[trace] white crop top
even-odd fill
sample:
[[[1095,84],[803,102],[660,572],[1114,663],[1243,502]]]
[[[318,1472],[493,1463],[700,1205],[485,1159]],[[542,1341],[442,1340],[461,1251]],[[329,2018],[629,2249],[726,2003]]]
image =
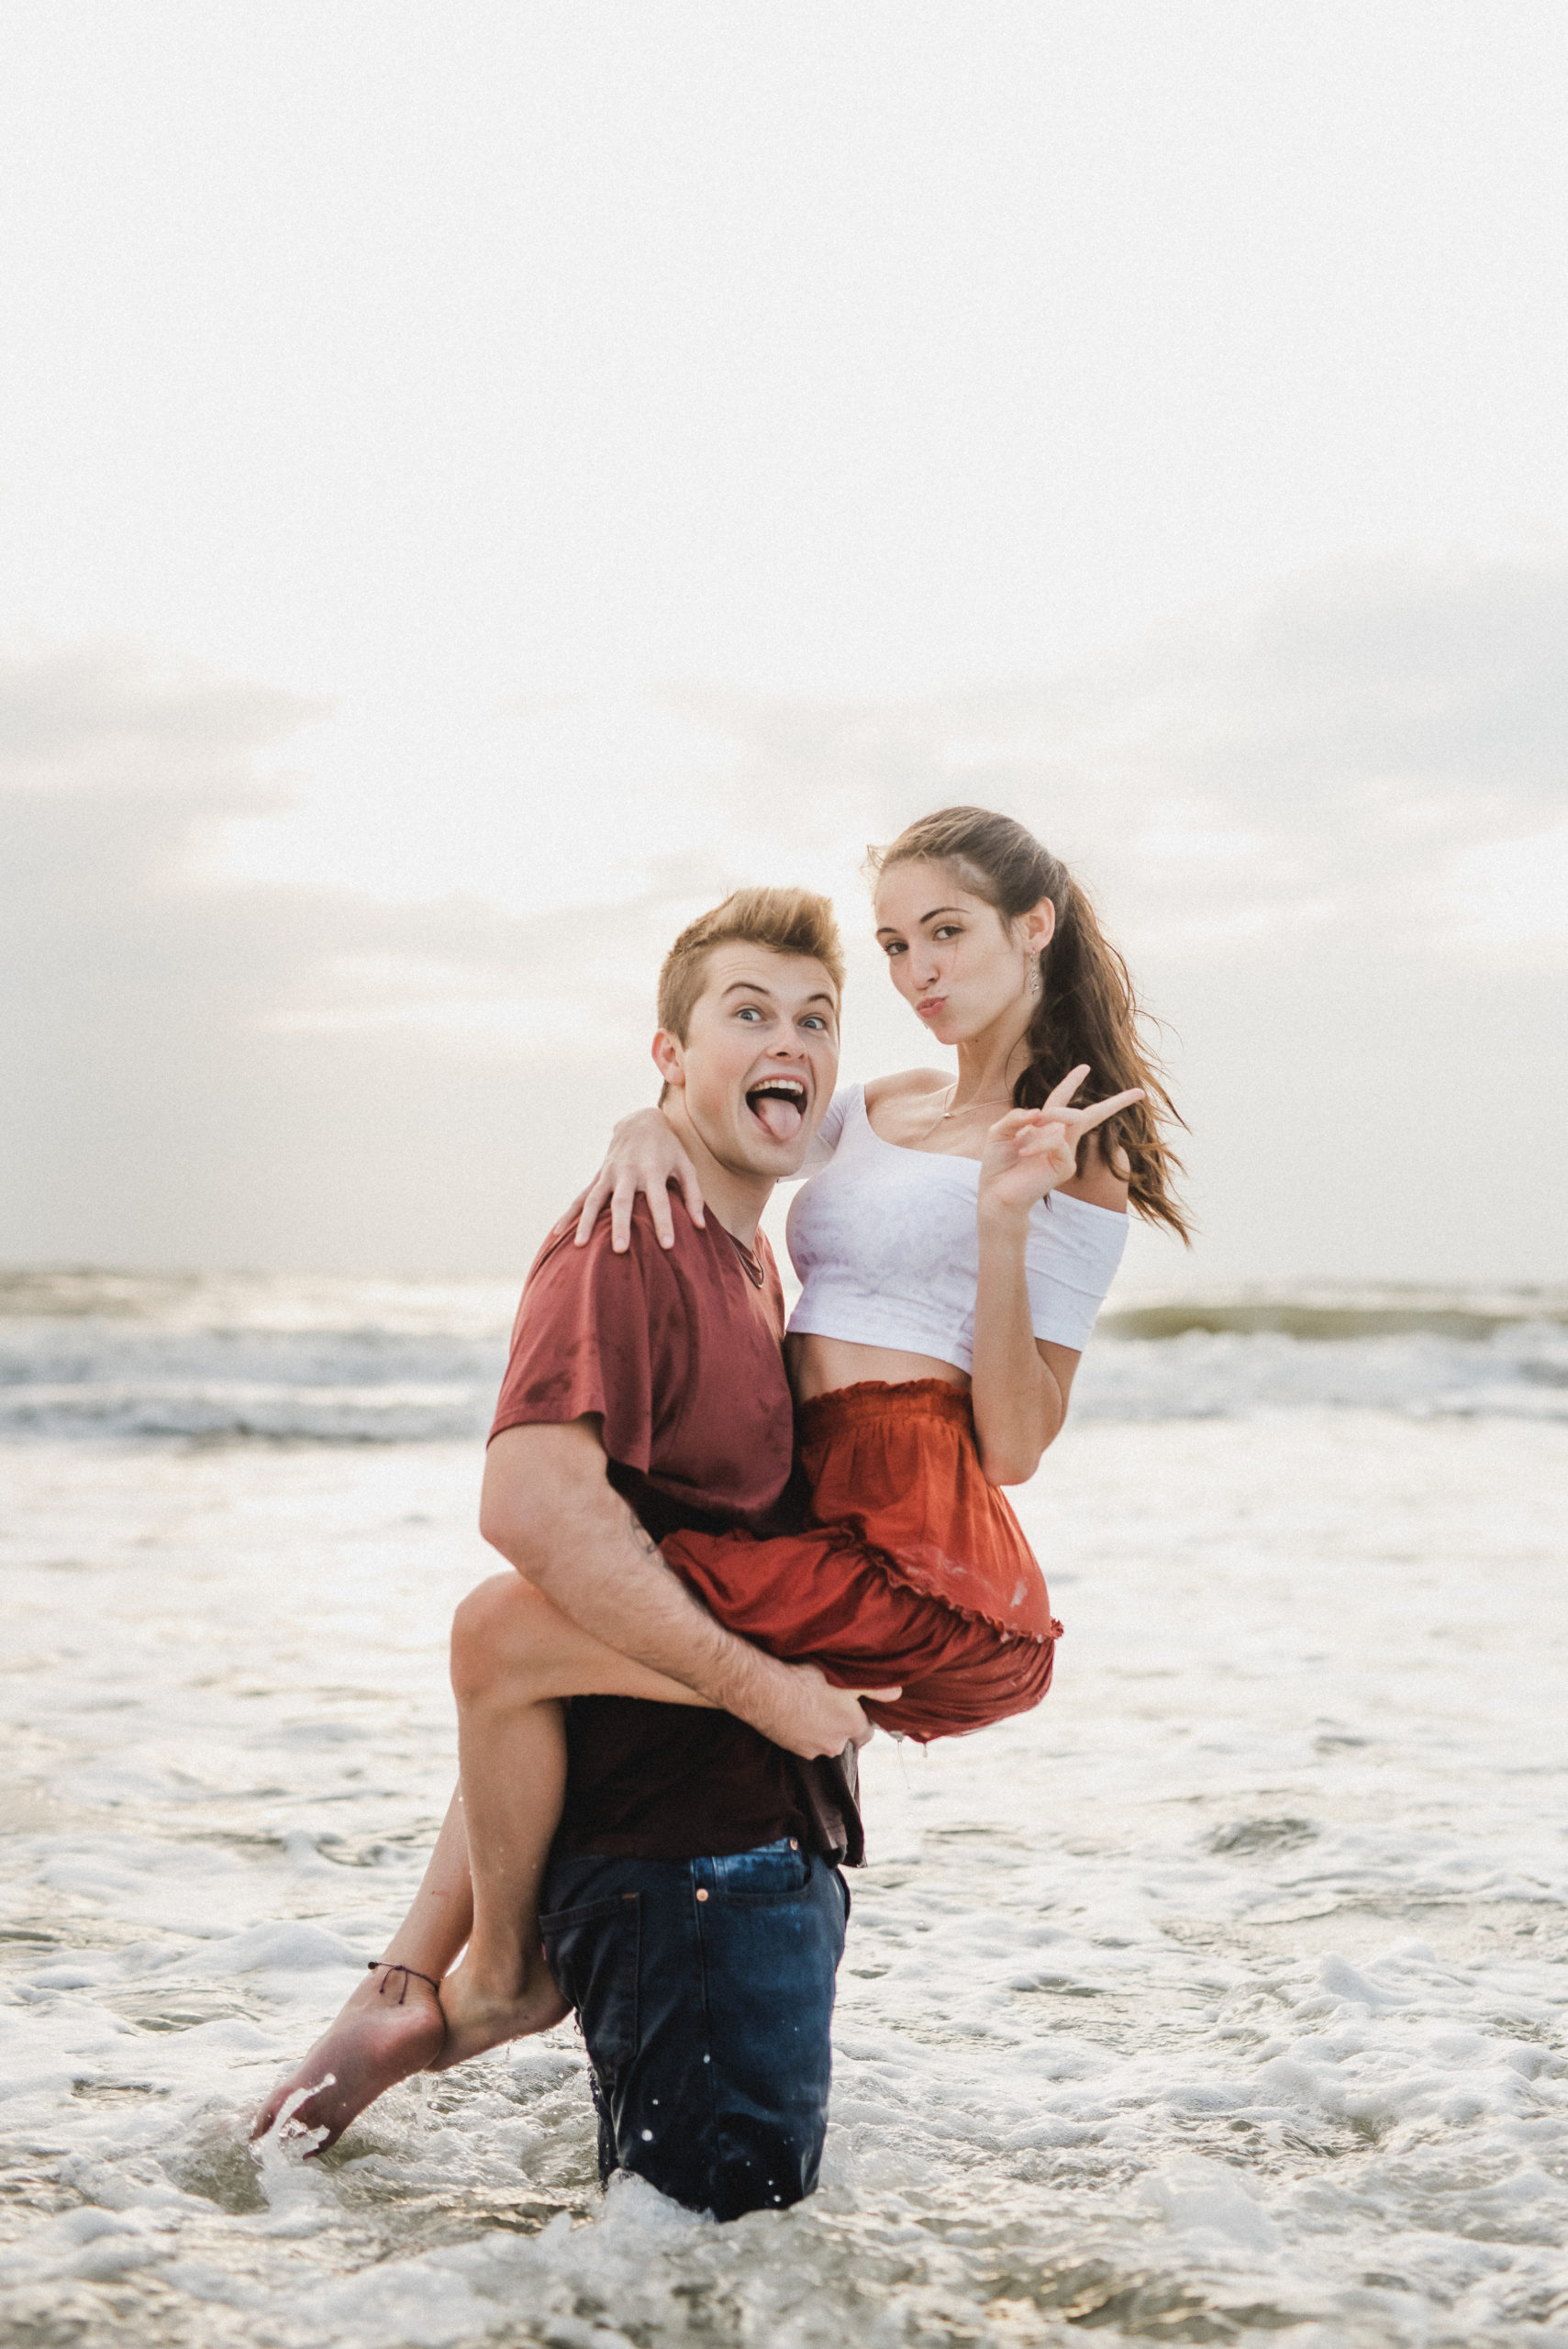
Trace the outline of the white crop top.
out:
[[[971,1370],[979,1261],[976,1217],[979,1163],[973,1159],[917,1151],[884,1141],[870,1125],[862,1085],[836,1092],[804,1165],[810,1175],[791,1206],[786,1228],[790,1255],[804,1290],[789,1319],[789,1330],[918,1353]],[[1026,1250],[1026,1276],[1035,1337],[1083,1351],[1124,1251],[1128,1216],[1057,1192],[1032,1208]]]

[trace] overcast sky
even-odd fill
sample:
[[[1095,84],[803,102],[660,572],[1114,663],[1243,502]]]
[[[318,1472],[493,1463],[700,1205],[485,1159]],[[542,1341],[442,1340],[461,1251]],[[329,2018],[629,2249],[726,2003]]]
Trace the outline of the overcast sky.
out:
[[[930,1055],[864,943],[863,844],[952,797],[1003,806],[1032,824],[1090,883],[1169,1034],[1204,1239],[1189,1264],[1152,1239],[1132,1259],[1138,1279],[1568,1279],[1562,1181],[1568,923],[1568,447],[1565,443],[1568,20],[1558,5],[1063,5],[747,3],[83,6],[4,8],[0,194],[0,1259],[495,1270],[521,1264],[615,1112],[644,1093],[652,971],[677,922],[740,878],[807,879],[832,889],[858,943],[846,1021],[851,1074]]]

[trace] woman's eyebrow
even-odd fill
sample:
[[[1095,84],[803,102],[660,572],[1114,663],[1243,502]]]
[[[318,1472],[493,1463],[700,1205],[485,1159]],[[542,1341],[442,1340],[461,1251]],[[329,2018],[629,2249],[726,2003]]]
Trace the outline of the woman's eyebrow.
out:
[[[918,916],[917,926],[933,919],[942,914],[963,914],[965,909],[955,906],[943,906],[929,910]],[[875,933],[877,937],[900,934],[897,925],[884,924],[879,926]]]
[[[963,914],[966,909],[954,906],[937,907],[922,914],[917,918],[917,925],[932,920],[941,914]],[[879,925],[875,933],[878,937],[899,934],[897,926],[890,924]]]

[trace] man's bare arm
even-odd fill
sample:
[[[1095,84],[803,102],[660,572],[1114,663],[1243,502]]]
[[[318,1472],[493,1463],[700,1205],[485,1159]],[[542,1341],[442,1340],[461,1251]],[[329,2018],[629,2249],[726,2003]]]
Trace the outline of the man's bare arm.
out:
[[[851,1693],[831,1688],[816,1667],[784,1664],[719,1625],[665,1564],[655,1543],[608,1482],[596,1420],[586,1418],[562,1424],[535,1424],[502,1431],[488,1446],[479,1527],[484,1539],[577,1624],[618,1652],[678,1681],[803,1756],[834,1753],[871,1734],[867,1720]]]

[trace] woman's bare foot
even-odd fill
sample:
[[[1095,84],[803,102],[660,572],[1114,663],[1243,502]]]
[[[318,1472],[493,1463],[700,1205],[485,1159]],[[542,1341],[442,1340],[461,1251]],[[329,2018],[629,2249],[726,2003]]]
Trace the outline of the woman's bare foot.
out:
[[[355,1990],[325,2034],[260,2109],[250,2132],[252,2139],[264,2135],[282,2120],[289,2134],[324,2130],[327,2133],[308,2152],[317,2154],[334,2143],[358,2115],[392,2085],[432,2065],[442,2050],[447,2030],[441,2004],[430,1984],[400,1969],[379,1969]],[[300,2099],[285,2115],[285,2107],[296,2097]]]
[[[468,1958],[441,1982],[440,2002],[446,2020],[446,2039],[438,2057],[429,2064],[430,2070],[444,2070],[511,2040],[547,2030],[572,2013],[571,2003],[563,1998],[549,1971],[541,1950],[518,1987],[515,1974],[498,1978],[473,1966],[472,1950]]]

